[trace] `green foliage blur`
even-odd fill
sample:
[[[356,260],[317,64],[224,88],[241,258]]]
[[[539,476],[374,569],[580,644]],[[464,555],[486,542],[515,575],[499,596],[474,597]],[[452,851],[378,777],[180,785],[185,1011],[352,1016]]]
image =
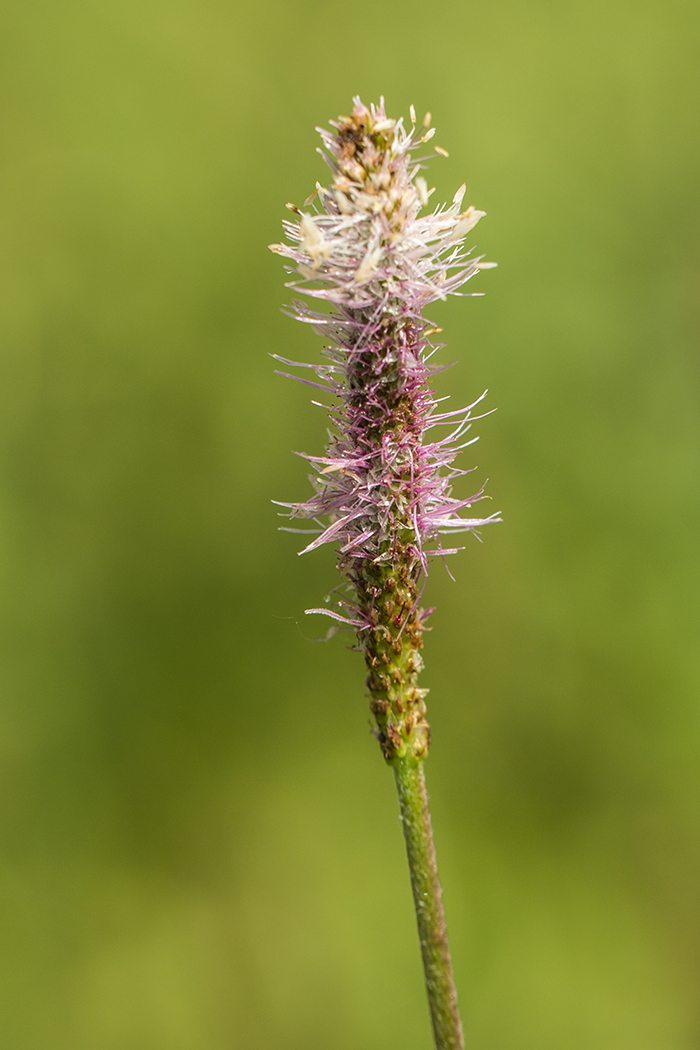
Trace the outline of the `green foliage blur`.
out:
[[[448,158],[433,161],[429,180],[443,201],[466,179],[468,203],[489,212],[472,237],[499,268],[477,278],[483,296],[433,308],[456,366],[438,379],[455,408],[490,388],[480,443],[465,454],[505,518],[450,562],[456,583],[435,563],[427,598],[437,608],[425,649],[434,741],[427,770],[467,1045],[479,1050],[692,1050],[700,1045],[700,651],[698,615],[700,488],[700,196],[700,9],[694,0],[507,0],[425,3],[199,0],[7,0],[0,10],[1,673],[0,1045],[14,1050],[428,1050],[431,1041],[393,782],[369,733],[361,661],[342,635],[317,645],[325,626],[302,615],[336,584],[331,551],[297,559],[298,538],[280,532],[272,499],[300,499],[309,491],[304,464],[290,450],[322,451],[327,424],[307,389],[275,376],[268,352],[316,360],[319,340],[279,312],[288,297],[281,264],[265,247],[280,238],[285,201],[302,202],[325,173],[313,127],[383,93],[393,116],[430,109]]]

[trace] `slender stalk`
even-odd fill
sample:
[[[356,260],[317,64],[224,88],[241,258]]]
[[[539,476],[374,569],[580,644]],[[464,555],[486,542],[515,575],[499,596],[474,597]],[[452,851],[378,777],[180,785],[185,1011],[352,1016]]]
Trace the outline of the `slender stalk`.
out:
[[[434,1034],[436,1050],[463,1050],[464,1042],[445,920],[428,800],[422,761],[417,762],[408,755],[393,762],[408,860],[424,970],[427,995]]]

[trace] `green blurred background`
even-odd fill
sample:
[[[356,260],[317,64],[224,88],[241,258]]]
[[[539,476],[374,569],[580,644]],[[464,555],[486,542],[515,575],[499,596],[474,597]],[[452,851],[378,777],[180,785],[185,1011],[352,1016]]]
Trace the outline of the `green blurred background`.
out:
[[[456,407],[489,387],[490,416],[470,457],[505,518],[452,562],[455,584],[436,563],[428,590],[437,610],[425,652],[434,743],[427,768],[467,1043],[476,1050],[689,1050],[700,1047],[700,651],[698,634],[700,167],[700,8],[695,0],[508,0],[424,3],[183,0],[6,0],[0,11],[0,330],[2,789],[0,1042],[14,1050],[428,1050],[430,1036],[393,783],[368,732],[361,660],[301,614],[336,583],[331,551],[297,559],[298,538],[280,532],[271,499],[304,498],[307,471],[289,449],[322,450],[326,423],[304,388],[274,376],[269,351],[315,359],[320,341],[281,314],[284,272],[265,245],[279,238],[284,201],[302,202],[324,172],[313,127],[383,93],[393,116],[430,109],[449,158],[433,161],[430,180],[443,200],[466,178],[467,201],[488,211],[474,240],[501,268],[477,279],[486,296],[434,307],[456,366],[438,381]]]

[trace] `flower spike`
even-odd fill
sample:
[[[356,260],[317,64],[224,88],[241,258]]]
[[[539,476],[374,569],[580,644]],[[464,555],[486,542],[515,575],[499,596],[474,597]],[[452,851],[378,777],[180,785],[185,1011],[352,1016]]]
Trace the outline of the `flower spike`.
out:
[[[319,129],[332,179],[327,189],[317,183],[312,212],[291,208],[296,217],[283,223],[289,243],[270,246],[286,259],[294,276],[288,287],[326,307],[314,308],[306,300],[295,299],[292,313],[326,339],[325,362],[315,367],[319,383],[284,372],[280,373],[333,394],[338,403],[330,412],[334,427],[326,457],[306,456],[314,470],[312,498],[290,505],[289,517],[309,519],[322,526],[300,554],[330,543],[337,546],[340,570],[354,587],[357,609],[349,623],[361,626],[360,640],[368,665],[368,684],[380,742],[388,760],[409,750],[418,758],[427,751],[428,733],[423,701],[412,687],[422,661],[418,653],[425,624],[417,599],[430,555],[454,554],[459,548],[442,546],[440,536],[473,531],[500,518],[497,513],[478,518],[468,511],[485,496],[482,488],[465,500],[451,495],[452,481],[463,472],[452,465],[459,451],[474,440],[465,441],[477,402],[459,411],[441,412],[430,388],[432,337],[440,332],[422,314],[430,303],[456,293],[481,270],[493,266],[463,247],[465,238],[485,213],[470,206],[463,210],[464,184],[450,203],[423,215],[431,196],[421,162],[410,155],[434,134],[429,113],[418,130],[412,108],[410,131],[386,114],[383,101],[368,108],[356,97],[352,115],[331,122],[332,130]],[[433,428],[449,427],[447,436],[432,438]],[[275,356],[289,367],[310,367]]]

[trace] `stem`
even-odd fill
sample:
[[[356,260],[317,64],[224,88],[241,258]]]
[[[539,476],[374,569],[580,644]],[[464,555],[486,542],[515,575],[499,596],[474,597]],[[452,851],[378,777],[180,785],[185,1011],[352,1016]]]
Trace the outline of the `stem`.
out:
[[[464,1043],[446,927],[428,800],[422,761],[417,761],[409,754],[392,762],[395,774],[421,947],[427,994],[434,1034],[436,1050],[464,1050]]]

